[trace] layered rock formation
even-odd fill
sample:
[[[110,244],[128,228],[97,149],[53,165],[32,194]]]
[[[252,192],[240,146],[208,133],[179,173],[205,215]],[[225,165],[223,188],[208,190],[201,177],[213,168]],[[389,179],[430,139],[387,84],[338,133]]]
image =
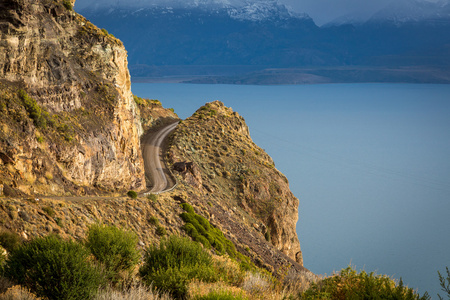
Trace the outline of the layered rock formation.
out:
[[[142,130],[137,108],[130,91],[130,76],[127,67],[127,53],[121,42],[103,30],[97,28],[72,10],[73,1],[61,0],[5,0],[0,5],[0,79],[1,84],[0,97],[1,129],[0,133],[1,181],[18,192],[54,194],[75,193],[83,194],[94,187],[98,190],[111,192],[127,189],[139,189],[145,186],[142,159],[140,153],[139,140]]]

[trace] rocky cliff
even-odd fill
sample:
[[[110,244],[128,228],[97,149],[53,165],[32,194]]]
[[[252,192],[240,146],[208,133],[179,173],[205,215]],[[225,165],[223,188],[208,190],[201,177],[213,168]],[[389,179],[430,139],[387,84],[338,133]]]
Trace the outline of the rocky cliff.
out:
[[[287,178],[275,168],[274,162],[265,152],[252,141],[248,128],[243,118],[219,101],[215,101],[202,107],[191,117],[181,123],[176,130],[172,138],[172,145],[169,151],[169,158],[172,162],[178,178],[184,189],[195,195],[200,206],[204,207],[216,222],[228,229],[234,240],[238,244],[248,245],[249,236],[237,227],[244,225],[254,238],[258,239],[265,238],[277,249],[302,266],[303,260],[299,242],[295,229],[298,218],[298,200],[290,191]]]
[[[139,139],[143,132],[137,107],[130,90],[130,76],[127,67],[127,53],[121,42],[103,30],[97,28],[87,20],[72,10],[73,0],[8,0],[0,2],[0,116],[0,152],[1,184],[6,185],[9,191],[14,190],[14,194],[84,194],[94,190],[102,192],[111,192],[145,187],[143,162],[140,154]]]

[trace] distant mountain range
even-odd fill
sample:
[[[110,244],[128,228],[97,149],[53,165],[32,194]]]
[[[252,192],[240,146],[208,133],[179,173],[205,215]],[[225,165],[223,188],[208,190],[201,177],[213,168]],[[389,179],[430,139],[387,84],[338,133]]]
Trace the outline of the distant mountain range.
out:
[[[194,81],[241,83],[259,83],[255,78],[265,78],[261,83],[294,83],[298,83],[299,78],[313,78],[322,82],[374,81],[391,82],[450,82],[449,68],[450,64],[450,1],[400,0],[376,13],[370,19],[363,21],[352,18],[338,19],[319,28],[308,15],[294,12],[276,0],[257,0],[153,1],[151,5],[140,5],[139,0],[135,0],[123,5],[98,2],[94,8],[84,9],[79,12],[98,26],[106,29],[124,42],[129,54],[130,71],[134,79],[141,77],[177,77],[202,76]]]

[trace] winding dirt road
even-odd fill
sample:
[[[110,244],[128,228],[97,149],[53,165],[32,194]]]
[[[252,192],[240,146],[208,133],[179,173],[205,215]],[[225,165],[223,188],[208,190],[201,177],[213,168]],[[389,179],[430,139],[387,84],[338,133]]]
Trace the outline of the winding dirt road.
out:
[[[142,147],[145,170],[145,174],[147,179],[147,187],[151,189],[145,194],[152,193],[157,194],[172,188],[176,184],[173,179],[171,179],[169,171],[164,162],[163,143],[166,137],[175,129],[178,124],[178,122],[171,124],[163,127],[157,131],[144,136],[142,142]]]

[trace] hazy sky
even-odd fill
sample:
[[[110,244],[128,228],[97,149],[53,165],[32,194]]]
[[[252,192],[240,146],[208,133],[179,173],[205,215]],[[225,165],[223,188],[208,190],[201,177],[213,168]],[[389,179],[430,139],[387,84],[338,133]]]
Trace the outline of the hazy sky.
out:
[[[304,12],[311,16],[318,25],[321,25],[339,17],[350,14],[365,17],[369,16],[376,11],[394,0],[379,0],[375,1],[371,0],[338,0],[340,1],[332,0],[280,0],[280,2],[289,6],[298,12]],[[92,0],[76,0],[76,9],[83,8],[92,4]],[[148,2],[152,2],[152,0],[148,0]],[[111,0],[112,3],[116,1]]]

